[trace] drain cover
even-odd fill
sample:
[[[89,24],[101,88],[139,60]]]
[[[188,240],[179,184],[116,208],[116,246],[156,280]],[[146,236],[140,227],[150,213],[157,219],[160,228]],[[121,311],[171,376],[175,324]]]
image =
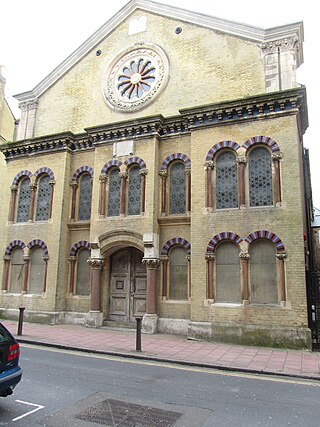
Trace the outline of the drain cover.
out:
[[[108,399],[83,411],[75,417],[88,422],[93,422],[114,427],[168,427],[173,426],[176,421],[180,418],[182,414],[177,412],[167,411],[161,409],[124,402],[121,401]]]

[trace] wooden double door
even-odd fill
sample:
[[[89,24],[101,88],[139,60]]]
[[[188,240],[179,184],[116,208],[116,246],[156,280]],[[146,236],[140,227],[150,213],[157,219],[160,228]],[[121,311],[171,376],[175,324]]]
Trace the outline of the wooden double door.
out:
[[[109,319],[113,321],[124,322],[134,322],[135,317],[141,317],[145,314],[146,308],[146,299],[147,277],[145,265],[142,263],[143,253],[135,248],[128,248],[115,253],[111,258],[110,296],[110,306]]]

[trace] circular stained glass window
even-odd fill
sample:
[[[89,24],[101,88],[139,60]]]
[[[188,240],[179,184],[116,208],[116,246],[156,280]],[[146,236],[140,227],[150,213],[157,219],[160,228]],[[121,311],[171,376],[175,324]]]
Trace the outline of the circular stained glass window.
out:
[[[155,46],[150,47],[144,46],[143,47],[135,48],[123,54],[110,64],[104,79],[103,83],[105,99],[110,105],[116,109],[124,111],[135,111],[144,107],[154,100],[161,90],[165,87],[168,77],[168,61],[166,55],[159,47]]]

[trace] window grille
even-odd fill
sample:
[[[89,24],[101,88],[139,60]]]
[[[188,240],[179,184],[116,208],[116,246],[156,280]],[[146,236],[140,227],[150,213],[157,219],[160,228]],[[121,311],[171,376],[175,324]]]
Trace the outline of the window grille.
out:
[[[83,174],[80,180],[79,208],[78,213],[78,220],[89,220],[91,216],[91,207],[92,189],[92,185],[91,178],[90,174]]]
[[[184,214],[186,211],[186,179],[185,166],[182,162],[173,163],[170,169],[170,205],[169,214]]]
[[[38,221],[47,221],[49,218],[51,195],[52,187],[49,185],[50,179],[48,175],[44,175],[39,181],[38,186],[37,208],[36,212],[36,216],[35,220]]]
[[[225,152],[220,154],[217,158],[216,163],[216,209],[221,209],[234,208],[238,207],[237,174],[237,169],[236,158],[234,154],[230,152]]]
[[[250,206],[269,206],[273,204],[272,185],[272,169],[271,158],[270,154],[266,149],[262,148],[256,148],[250,153],[249,160],[249,186]]]
[[[30,209],[31,197],[30,178],[26,178],[21,181],[20,186],[18,205],[17,212],[17,222],[27,222],[29,219],[29,213]]]
[[[140,215],[141,197],[141,183],[140,168],[138,167],[134,167],[129,170],[129,178],[128,201],[128,209],[127,214],[130,215]]]
[[[110,171],[109,176],[109,181],[108,204],[108,216],[119,216],[120,214],[120,193],[121,179],[119,175],[119,171],[118,169],[114,169]]]

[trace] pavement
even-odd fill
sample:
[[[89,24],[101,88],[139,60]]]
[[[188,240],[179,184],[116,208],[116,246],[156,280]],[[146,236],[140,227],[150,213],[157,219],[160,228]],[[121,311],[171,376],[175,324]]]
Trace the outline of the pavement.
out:
[[[141,341],[141,351],[136,351],[136,331],[132,330],[104,327],[96,329],[83,326],[66,324],[58,325],[47,325],[24,322],[21,335],[17,336],[18,322],[9,320],[2,320],[2,322],[20,342],[102,354],[171,363],[250,373],[276,375],[303,378],[307,379],[320,380],[320,352],[302,351],[227,344],[213,342],[189,340],[184,336],[165,334],[160,333],[152,335],[142,334]]]

